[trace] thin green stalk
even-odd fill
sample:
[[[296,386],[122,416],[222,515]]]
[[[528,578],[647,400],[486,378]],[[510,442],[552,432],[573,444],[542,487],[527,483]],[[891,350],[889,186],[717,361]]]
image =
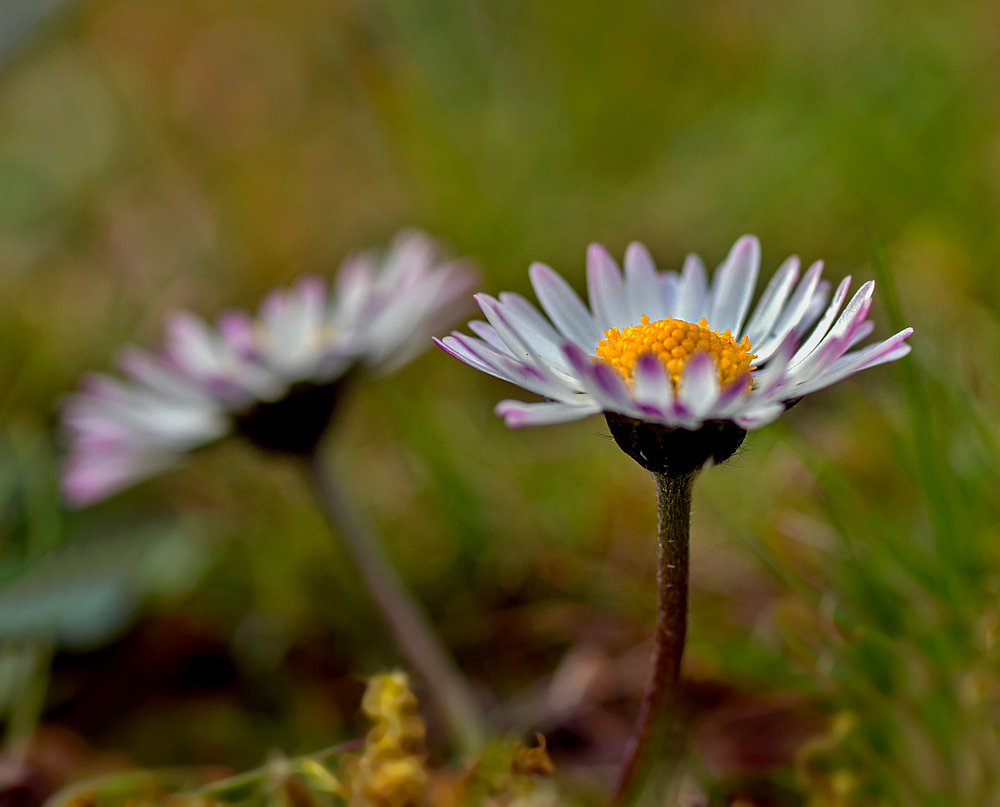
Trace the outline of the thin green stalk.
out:
[[[48,691],[50,668],[53,651],[51,642],[44,640],[33,640],[22,644],[15,642],[8,643],[2,648],[9,664],[12,658],[20,668],[18,675],[19,680],[12,698],[3,745],[4,755],[19,765],[24,764],[43,709]]]
[[[438,640],[423,610],[408,592],[386,557],[374,531],[348,504],[327,463],[317,450],[308,456],[308,469],[319,502],[331,525],[338,533],[352,556],[387,624],[398,644],[422,679],[434,705],[450,733],[466,753],[473,754],[481,750],[484,738],[484,719],[470,688],[445,649]]]
[[[101,793],[101,803],[135,802],[134,794],[142,794],[141,798],[148,802],[153,794],[160,794],[158,803],[194,804],[219,803],[233,804],[247,800],[265,786],[274,769],[274,763],[270,762],[252,770],[202,785],[192,787],[191,780],[198,775],[199,769],[174,768],[131,771],[100,775],[79,781],[59,791],[48,803],[48,807],[71,807],[85,794]],[[335,792],[340,785],[327,768],[328,758],[346,751],[362,748],[365,739],[359,738],[285,761],[289,771],[320,780],[321,787],[325,778],[329,792]]]
[[[657,488],[658,516],[658,603],[651,668],[637,722],[611,803],[612,807],[633,803],[640,795],[650,767],[653,748],[662,750],[661,760],[675,763],[683,748],[676,729],[677,711],[680,689],[680,671],[686,633],[688,594],[690,511],[695,472],[677,476],[653,473]],[[659,731],[666,728],[665,736]]]
[[[265,765],[258,768],[176,794],[191,800],[215,796],[219,796],[232,802],[232,797],[224,798],[232,792],[240,792],[252,786],[262,785],[268,778],[271,765]],[[362,748],[364,740],[358,739],[339,744],[286,761],[292,770],[303,768],[310,762],[322,764],[326,762],[327,758],[344,751]]]

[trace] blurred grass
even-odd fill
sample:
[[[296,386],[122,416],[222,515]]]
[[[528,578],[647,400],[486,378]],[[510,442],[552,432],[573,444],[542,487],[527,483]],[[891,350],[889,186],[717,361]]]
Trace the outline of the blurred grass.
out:
[[[1000,17],[993,3],[623,3],[325,2],[94,0],[48,23],[0,74],[0,489],[4,579],[9,579],[68,538],[150,518],[196,521],[220,554],[200,587],[154,613],[193,621],[232,643],[249,679],[275,696],[268,708],[219,703],[200,738],[187,736],[186,717],[122,718],[100,740],[143,763],[254,762],[275,742],[293,753],[340,740],[352,720],[341,683],[326,691],[299,656],[312,646],[332,647],[329,680],[376,671],[395,661],[366,598],[318,519],[295,471],[234,444],[201,453],[191,464],[83,513],[65,514],[54,504],[55,403],[83,370],[107,368],[121,341],[155,342],[165,312],[180,305],[209,316],[230,305],[254,305],[267,288],[314,269],[330,275],[348,250],[384,242],[401,224],[421,224],[481,264],[484,290],[529,292],[529,261],[546,260],[582,289],[585,244],[598,239],[620,256],[630,239],[645,240],[661,266],[676,268],[691,249],[714,265],[743,231],[761,236],[766,272],[791,253],[827,260],[827,277],[877,278],[881,337],[905,323],[916,327],[913,357],[818,394],[751,439],[740,457],[704,476],[695,500],[691,674],[761,694],[793,691],[834,720],[826,738],[781,774],[816,804],[989,804],[997,787],[997,494],[1000,381],[1000,230],[1000,97],[995,80]],[[603,421],[509,433],[491,412],[513,390],[433,351],[395,376],[357,387],[330,440],[355,468],[354,491],[383,528],[390,550],[465,668],[497,698],[521,697],[583,644],[597,644],[612,657],[642,642],[653,619],[652,483],[606,439]]]

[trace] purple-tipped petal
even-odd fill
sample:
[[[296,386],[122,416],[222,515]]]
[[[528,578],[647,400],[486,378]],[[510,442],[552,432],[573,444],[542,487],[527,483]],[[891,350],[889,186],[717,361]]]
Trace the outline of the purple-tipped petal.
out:
[[[636,402],[644,406],[651,406],[664,417],[673,405],[674,397],[673,383],[666,368],[661,360],[654,353],[645,353],[638,357],[632,369],[632,395]]]
[[[569,342],[562,345],[562,350],[572,369],[580,376],[590,377],[593,373],[593,359],[573,343]]]
[[[812,299],[805,313],[796,326],[796,330],[803,334],[809,332],[810,328],[815,324],[827,307],[827,302],[830,297],[830,292],[832,285],[829,281],[821,279],[817,286]]]
[[[236,354],[244,358],[252,358],[257,356],[254,334],[253,318],[247,311],[240,309],[231,309],[220,314],[216,321],[217,330],[222,338]]]
[[[717,365],[713,356],[705,352],[698,352],[691,356],[682,369],[678,386],[677,399],[692,417],[699,419],[709,413],[716,404],[720,391]]]
[[[592,396],[603,409],[625,413],[630,408],[631,397],[620,375],[605,362],[596,360],[571,343],[565,343],[562,349],[583,390]]]
[[[473,366],[482,365],[477,367],[492,375],[520,386],[545,397],[558,398],[567,393],[565,386],[547,372],[536,366],[521,363],[494,349],[484,342],[464,335],[455,331],[440,344],[449,353]]]
[[[751,387],[749,375],[744,375],[734,379],[722,387],[715,404],[714,410],[711,415],[711,419],[726,419],[741,408],[749,397],[751,392]]]
[[[272,328],[276,327],[282,318],[287,307],[287,293],[285,289],[273,289],[265,295],[258,307],[258,317],[268,328]]]
[[[79,387],[82,392],[97,399],[110,403],[119,403],[129,400],[132,396],[132,392],[126,384],[120,380],[105,373],[90,372],[84,375],[79,382]]]
[[[203,320],[188,312],[180,311],[169,316],[167,322],[168,343],[166,348],[170,356],[181,371],[196,379],[219,371],[218,358],[213,348],[210,330]]]
[[[293,286],[293,292],[298,298],[303,307],[309,310],[321,311],[325,307],[327,294],[327,281],[321,276],[313,273],[301,276]]]
[[[332,306],[334,319],[348,327],[354,327],[365,314],[365,308],[369,303],[373,288],[372,276],[377,269],[370,255],[355,253],[347,256],[341,265],[334,283],[335,294]]]
[[[609,403],[615,407],[617,411],[628,411],[632,402],[632,397],[625,382],[619,372],[603,361],[595,361],[593,369],[593,376],[600,389],[602,394]]]
[[[68,504],[74,507],[88,506],[178,463],[178,457],[169,455],[139,455],[121,454],[103,455],[83,453],[69,457],[64,464],[61,481],[63,495]]]
[[[495,414],[502,417],[507,428],[518,428],[529,426],[549,425],[574,421],[599,412],[601,408],[594,404],[575,406],[559,402],[528,403],[510,399],[499,401],[494,410]]]
[[[748,410],[734,417],[734,422],[743,429],[749,430],[761,428],[775,421],[784,412],[786,408],[783,403],[771,403],[759,406]]]
[[[499,359],[503,354],[498,350],[456,331],[440,340],[435,337],[433,341],[447,353],[473,367],[503,380],[511,380],[506,372],[499,364]]]

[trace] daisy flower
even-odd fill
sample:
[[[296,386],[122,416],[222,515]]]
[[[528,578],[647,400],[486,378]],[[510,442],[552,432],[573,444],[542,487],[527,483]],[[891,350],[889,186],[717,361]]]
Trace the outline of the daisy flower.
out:
[[[699,433],[711,452],[691,459],[700,466],[709,457],[721,462],[713,434],[724,432],[727,445],[750,429],[771,423],[793,402],[862,370],[907,355],[910,328],[872,346],[851,350],[874,329],[868,317],[875,283],[865,283],[844,307],[851,278],[844,278],[828,302],[830,285],[821,279],[822,262],[813,263],[800,277],[800,260],[793,256],[781,265],[750,312],[760,265],[760,244],[753,235],[740,238],[709,282],[703,261],[690,254],[680,272],[658,270],[645,246],[632,242],[624,257],[624,274],[602,245],[591,245],[587,254],[588,308],[561,275],[539,262],[528,269],[532,284],[547,318],[516,292],[475,296],[487,320],[468,323],[478,338],[457,332],[436,342],[448,353],[474,367],[548,399],[544,402],[502,401],[495,408],[510,428],[566,422],[604,411],[615,439],[640,439],[633,433],[645,423],[660,429],[645,429],[646,436],[674,434],[673,442],[693,439],[677,432]]]
[[[444,723],[464,749],[473,750],[481,744],[483,719],[478,702],[418,603],[412,598],[386,557],[374,530],[352,507],[334,470],[317,449],[347,377],[361,371],[383,374],[397,369],[430,345],[430,337],[462,314],[475,275],[464,261],[441,262],[437,245],[421,232],[402,232],[382,259],[366,254],[351,256],[343,263],[331,289],[321,277],[307,276],[288,289],[275,289],[263,300],[255,317],[242,310],[222,313],[214,328],[189,313],[177,313],[168,320],[166,344],[155,354],[128,346],[118,358],[125,379],[97,373],[83,379],[80,390],[65,399],[62,415],[70,446],[62,476],[64,495],[73,505],[87,505],[182,461],[186,452],[236,432],[264,448],[297,457],[327,518],[344,543],[394,639],[420,675]]]
[[[634,803],[653,762],[650,750],[657,726],[671,711],[676,721],[686,629],[691,499],[695,478],[707,461],[724,462],[739,448],[748,430],[768,424],[799,399],[867,368],[907,355],[909,328],[884,341],[855,349],[874,329],[868,318],[875,284],[866,282],[847,303],[850,278],[843,280],[828,301],[830,286],[821,279],[822,263],[816,262],[800,277],[799,258],[791,257],[775,272],[751,313],[760,262],[760,244],[753,236],[740,237],[710,281],[702,261],[689,255],[680,273],[657,270],[645,246],[633,242],[625,252],[624,275],[604,247],[592,244],[587,253],[588,308],[565,280],[544,264],[533,264],[528,273],[547,318],[519,294],[475,297],[487,320],[469,323],[476,338],[457,332],[437,342],[445,351],[474,367],[545,398],[545,402],[501,401],[495,409],[510,427],[568,422],[602,411],[618,445],[654,477],[657,493],[658,529],[658,604],[650,672],[639,716],[611,804]],[[680,733],[674,730],[655,757],[676,763],[682,756]]]
[[[381,261],[369,253],[347,257],[330,290],[322,277],[305,276],[289,289],[275,289],[262,301],[256,317],[240,310],[222,313],[214,328],[190,313],[179,312],[168,318],[165,345],[155,354],[132,346],[122,349],[118,363],[126,379],[100,373],[84,377],[77,392],[66,397],[61,412],[70,449],[63,471],[63,489],[68,502],[80,506],[96,502],[142,479],[180,463],[187,452],[236,431],[267,448],[296,453],[310,453],[324,431],[346,375],[356,369],[385,374],[408,362],[429,344],[429,336],[450,324],[463,310],[474,275],[462,261],[441,263],[436,243],[418,231],[401,232]]]

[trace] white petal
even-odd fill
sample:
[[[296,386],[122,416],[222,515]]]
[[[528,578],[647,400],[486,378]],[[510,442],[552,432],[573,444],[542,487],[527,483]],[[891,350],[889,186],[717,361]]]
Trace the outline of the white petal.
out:
[[[733,418],[734,422],[739,426],[744,429],[750,430],[760,428],[773,422],[785,411],[786,407],[781,403],[770,403],[760,406],[758,406],[741,413]]]
[[[800,262],[798,256],[791,256],[779,268],[771,279],[743,333],[748,336],[752,345],[757,346],[768,335],[776,323],[779,315],[799,275]]]
[[[381,287],[387,289],[395,288],[405,290],[416,284],[430,272],[438,257],[438,249],[436,244],[425,232],[410,228],[398,233],[382,261],[381,272],[376,282]]]
[[[506,318],[534,351],[544,362],[565,369],[567,365],[560,348],[565,339],[538,311],[533,305],[520,295],[513,293],[505,292],[500,294],[500,304]]]
[[[376,269],[374,261],[370,255],[352,254],[344,260],[336,276],[334,297],[329,314],[331,321],[345,328],[352,328],[365,314],[365,308],[373,286],[372,278]]]
[[[821,276],[824,266],[824,262],[820,260],[811,264],[792,296],[788,304],[783,310],[776,329],[780,331],[787,329],[789,325],[802,333],[801,323],[803,318],[811,308],[815,306],[823,283]]]
[[[710,327],[718,332],[729,330],[734,334],[739,333],[741,329],[754,293],[760,262],[761,253],[759,241],[753,236],[745,235],[735,243],[726,259],[717,270],[713,279],[711,309],[707,318]]]
[[[604,330],[598,328],[591,314],[575,292],[564,279],[548,266],[541,263],[533,263],[528,271],[533,287],[541,305],[560,333],[583,349],[588,351],[595,348]]]
[[[471,330],[484,341],[499,352],[507,354],[514,358],[509,349],[496,332],[494,328],[487,323],[480,320],[473,320],[466,323]]]
[[[628,324],[638,323],[643,315],[647,315],[652,322],[669,317],[669,307],[665,305],[655,265],[652,258],[644,245],[638,242],[632,242],[627,248],[624,259],[625,281],[625,292],[628,305]]]
[[[613,327],[620,327],[634,323],[629,321],[629,314],[622,277],[616,262],[602,245],[594,243],[588,247],[586,269],[589,301],[594,313],[596,323],[601,332]]]
[[[660,319],[671,317],[676,317],[675,310],[676,312],[679,292],[679,275],[675,272],[670,271],[660,273],[658,280],[660,307],[661,314]]]
[[[679,281],[676,308],[672,317],[689,322],[697,322],[702,316],[706,316],[708,312],[707,276],[703,262],[697,255],[689,254],[686,258]]]
[[[285,292],[283,302],[272,309],[270,352],[267,356],[288,379],[308,379],[325,352],[326,346],[320,342],[319,330],[324,318],[326,291],[325,280],[316,276],[305,276],[297,281],[295,285]]]

